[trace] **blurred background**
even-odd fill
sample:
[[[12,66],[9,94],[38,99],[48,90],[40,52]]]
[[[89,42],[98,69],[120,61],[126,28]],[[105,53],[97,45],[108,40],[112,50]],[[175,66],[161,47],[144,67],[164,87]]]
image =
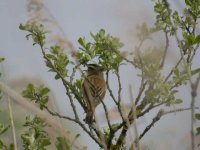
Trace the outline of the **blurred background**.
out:
[[[79,37],[85,37],[90,40],[90,32],[96,33],[102,28],[112,35],[120,38],[124,45],[121,51],[133,51],[138,42],[136,35],[137,31],[136,26],[145,22],[148,26],[153,27],[155,20],[155,15],[153,11],[153,1],[129,0],[124,1],[120,0],[103,0],[99,1],[95,0],[78,0],[74,1],[66,0],[22,0],[18,1],[8,0],[1,0],[0,3],[0,56],[6,58],[5,62],[0,67],[3,73],[1,81],[12,89],[20,93],[26,86],[30,82],[40,85],[46,84],[51,89],[52,105],[63,114],[72,115],[71,109],[66,97],[64,89],[60,81],[54,80],[54,74],[48,72],[42,57],[42,55],[38,46],[33,46],[31,41],[27,41],[25,37],[26,33],[19,30],[19,24],[24,24],[28,21],[38,21],[43,23],[48,32],[48,44],[58,43],[67,49],[66,51],[69,55],[80,48],[77,41]],[[190,149],[190,111],[186,111],[165,116],[151,129],[141,141],[141,144],[144,149],[157,150],[186,150]],[[131,82],[136,97],[140,81],[137,75],[137,71],[125,64],[120,71],[121,75],[123,87],[123,93],[122,97],[125,108],[130,102],[127,85]],[[77,126],[67,121],[60,121],[63,127],[67,128],[66,134],[70,136],[79,133],[81,134],[77,142],[82,146],[86,146],[89,150],[98,149],[97,145]],[[165,66],[167,71],[177,62],[178,52],[176,51],[175,42],[171,41]],[[178,94],[185,101],[181,106],[190,107],[190,86],[184,86]],[[150,112],[145,118],[138,121],[138,129],[140,133],[150,122],[157,112],[157,110]],[[181,0],[175,1],[171,0],[170,3],[173,8],[182,13],[184,6]],[[164,45],[164,34],[158,34],[152,43],[158,46]],[[103,127],[105,123],[102,106],[99,106],[96,113]],[[109,103],[109,100],[105,100],[109,107],[113,120],[117,120],[118,115],[116,114],[114,105]],[[13,103],[13,109],[18,112],[21,108]],[[194,59],[195,66],[200,66],[200,60]],[[110,85],[115,89],[116,86],[113,78]],[[199,94],[195,105],[200,106]],[[23,123],[23,119],[16,124],[19,126]],[[131,143],[131,135],[127,138]],[[195,58],[200,58],[199,52]],[[196,122],[196,126],[200,126],[199,122]],[[17,118],[17,113],[14,114],[14,118]],[[105,99],[109,99],[108,93]],[[79,113],[84,116],[83,111]]]

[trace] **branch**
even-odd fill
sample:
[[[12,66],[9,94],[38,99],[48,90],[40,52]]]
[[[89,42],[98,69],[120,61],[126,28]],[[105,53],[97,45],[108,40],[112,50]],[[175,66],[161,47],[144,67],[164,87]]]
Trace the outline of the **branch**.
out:
[[[135,67],[137,66],[135,64],[134,61],[132,61],[121,55],[117,50],[113,49],[111,50],[113,51],[118,55],[121,57],[127,62],[131,64]]]
[[[191,81],[191,90],[192,88],[191,95],[192,99],[191,100],[191,109],[192,107],[191,112],[191,131],[192,145],[192,150],[196,149],[194,148],[195,146],[195,137],[194,128],[195,114],[195,98],[197,94],[197,90],[199,85],[200,79],[200,72],[197,78],[195,83],[192,83]]]
[[[120,149],[124,142],[126,135],[126,134],[128,130],[128,125],[126,124],[124,124],[123,128],[118,139],[116,144],[119,148]]]
[[[12,101],[18,105],[23,109],[27,110],[27,111],[37,115],[41,117],[40,118],[44,119],[47,123],[51,125],[52,129],[56,134],[59,129],[60,129],[60,125],[58,123],[50,114],[46,112],[41,110],[37,107],[28,101],[23,97],[15,91],[13,90],[9,87],[0,82],[0,89],[5,95],[9,96]],[[62,136],[66,137],[66,139],[72,143],[72,141],[73,137],[70,135],[66,135],[66,131],[65,129],[62,133],[61,131]],[[79,144],[75,144],[74,146],[78,149],[81,149],[83,146]]]
[[[73,68],[73,69],[72,73],[70,77],[70,83],[72,84],[76,71],[76,69],[81,65],[79,64],[77,65]]]
[[[116,71],[116,75],[118,80],[118,88],[119,86],[118,93],[118,101],[117,106],[121,117],[124,122],[125,120],[125,119],[122,112],[121,105],[121,92],[122,90],[120,77],[119,73],[119,69],[118,71],[119,67]]]
[[[168,78],[169,79],[173,72],[173,70],[177,68],[183,59],[183,56],[181,56],[181,57],[173,69],[172,68],[169,74],[168,74],[164,81],[165,82],[167,82]]]
[[[16,138],[17,140],[16,135],[16,130],[14,122],[13,113],[13,107],[12,107],[9,95],[7,95],[8,106],[10,119],[11,129],[12,127],[12,133],[14,144],[14,146],[15,150],[19,149],[17,147],[17,142]]]
[[[104,100],[100,100],[103,106],[105,112],[106,118],[110,131],[111,132],[112,132],[112,128],[108,114],[108,110],[107,107],[103,101]],[[100,98],[99,97],[99,99],[100,99]]]
[[[135,101],[135,105],[137,105],[140,99],[142,94],[144,91],[147,84],[148,83],[143,81],[145,80],[142,78],[140,86],[140,90],[137,97]]]
[[[136,120],[137,122],[137,117],[136,106],[134,102],[131,103],[133,103],[132,109],[133,111],[132,110],[133,115],[133,119],[135,122],[134,124],[135,136],[137,140],[138,138],[138,130]],[[130,149],[132,149],[135,150],[133,149],[140,150],[140,144],[138,140],[135,142],[137,143],[132,144]],[[130,91],[130,97],[132,100],[133,102],[134,97],[133,99],[132,87],[130,85],[129,91],[130,89],[129,93]],[[130,127],[130,123],[129,121],[129,125]]]
[[[77,122],[77,120],[67,116],[61,115],[57,112],[54,112],[49,109],[46,105],[43,105],[43,108],[45,108],[49,114],[53,115],[51,116],[56,116],[62,119],[64,119],[78,123]]]
[[[162,102],[155,105],[151,104],[150,104],[148,108],[147,108],[136,117],[138,118],[144,116],[144,115],[154,108],[158,107],[166,103],[167,102]]]
[[[44,105],[43,107],[47,110],[47,112],[51,114],[53,116],[54,116],[58,117],[62,119],[66,119],[70,121],[74,122],[80,125],[85,132],[88,133],[89,136],[101,147],[103,147],[102,143],[96,138],[95,137],[85,126],[85,125],[80,122],[80,120],[71,118],[66,116],[60,115],[59,113],[51,111],[48,107]]]
[[[76,108],[74,104],[73,99],[70,92],[70,88],[71,90],[72,88],[71,84],[66,80],[65,79],[54,66],[47,56],[46,55],[46,54],[43,48],[42,44],[39,44],[42,51],[43,56],[51,65],[53,69],[54,69],[61,79],[64,86],[66,90],[66,94],[68,95],[70,102],[71,105],[75,116],[75,122],[79,124],[86,133],[102,148],[105,147],[105,143],[104,145],[101,141],[98,140],[100,139],[95,138],[94,134],[93,136],[92,134],[85,126],[80,120],[78,114],[76,110]],[[73,91],[73,95],[74,93],[76,97],[77,96],[75,92],[72,90]],[[85,108],[85,106],[83,105],[84,107],[82,108]],[[80,104],[82,104],[81,102]],[[72,119],[71,121],[73,121]],[[99,130],[98,132],[100,132]]]
[[[152,128],[150,127],[153,127],[156,122],[159,121],[162,116],[163,116],[164,112],[163,110],[160,110],[155,117],[154,117],[152,121],[145,129],[142,133],[141,135],[140,133],[139,139],[136,139],[139,140]],[[135,141],[136,141],[136,140],[135,140]]]
[[[139,139],[137,139],[133,142],[137,142],[135,141],[137,140],[141,140],[146,133],[152,128],[157,121],[159,121],[162,116],[173,113],[178,112],[186,111],[187,110],[191,110],[191,108],[181,108],[177,109],[168,111],[165,111],[161,109],[157,114],[152,120],[152,121],[144,130],[141,134],[140,133]],[[196,109],[198,109],[197,107]]]
[[[117,101],[109,85],[109,71],[107,71],[106,74],[106,82],[107,88],[109,92],[111,97],[117,106]]]
[[[66,90],[66,94],[68,95],[70,102],[71,105],[76,119],[79,119],[76,109],[75,105],[74,105],[72,97],[69,90],[69,87],[71,87],[70,83],[63,78],[65,77],[62,77],[62,76],[58,70],[57,70],[53,64],[46,55],[46,54],[42,45],[43,44],[39,44],[42,51],[43,56],[45,60],[49,62],[51,65],[52,69],[54,69],[57,74],[58,74],[61,79],[64,86]]]
[[[166,31],[165,34],[166,43],[163,56],[162,61],[160,65],[160,68],[163,68],[166,57],[167,52],[169,45],[169,39]]]

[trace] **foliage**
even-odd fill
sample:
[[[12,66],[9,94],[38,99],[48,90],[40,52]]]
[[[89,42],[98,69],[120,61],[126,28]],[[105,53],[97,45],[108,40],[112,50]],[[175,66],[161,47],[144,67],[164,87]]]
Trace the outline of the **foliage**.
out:
[[[69,143],[65,138],[61,137],[57,137],[57,140],[55,144],[57,149],[58,150],[71,150],[71,145],[69,145]]]
[[[198,114],[195,114],[196,119],[199,121],[200,121],[200,113],[196,113]],[[200,127],[197,127],[196,130],[197,130],[196,135],[200,135]]]
[[[10,150],[14,150],[14,145],[11,143],[9,146],[5,145],[2,139],[0,139],[0,149]],[[5,126],[5,125],[0,123],[0,135],[2,135],[6,132],[7,132],[10,127],[11,126]]]
[[[42,87],[37,88],[32,84],[28,84],[27,88],[22,92],[23,96],[30,99],[31,100],[36,102],[34,103],[38,103],[40,105],[40,109],[44,109],[42,108],[47,106],[46,105],[48,102],[49,98],[48,94],[50,90],[46,87],[40,86]]]
[[[10,150],[14,150],[14,144],[12,144],[12,143],[7,146],[8,145],[4,143],[6,142],[2,141],[4,140],[0,138],[0,149]],[[6,126],[4,126],[6,125],[0,122],[0,135],[4,135],[10,128],[10,125]],[[0,57],[0,63],[2,63],[5,59],[2,57]],[[2,98],[2,94],[0,89],[0,101]],[[1,76],[1,71],[0,73],[0,78]]]
[[[46,147],[51,144],[50,140],[48,136],[48,134],[44,129],[47,125],[43,120],[36,116],[37,117],[26,117],[26,121],[24,125],[26,127],[28,127],[28,130],[24,132],[21,136],[21,137],[23,141],[23,146],[25,150],[46,150]]]
[[[33,44],[33,45],[37,44],[43,46],[45,43],[45,39],[46,39],[44,30],[43,29],[43,25],[41,25],[37,26],[37,25],[33,23],[28,23],[30,24],[22,25],[22,24],[18,27],[22,30],[25,30],[30,32],[31,33],[26,36],[26,37],[28,40],[31,35],[32,38],[34,43]]]
[[[101,29],[97,34],[91,33],[90,33],[94,41],[95,42],[87,42],[85,38],[79,38],[78,42],[81,45],[80,50],[82,50],[77,53],[77,56],[81,64],[86,64],[90,61],[93,60],[97,60],[97,62],[96,63],[101,65],[102,66],[106,69],[109,70],[113,69],[117,69],[122,61],[123,61],[123,58],[119,55],[120,51],[119,50],[123,45],[118,38],[114,37],[109,34],[106,34],[105,30],[103,29]]]

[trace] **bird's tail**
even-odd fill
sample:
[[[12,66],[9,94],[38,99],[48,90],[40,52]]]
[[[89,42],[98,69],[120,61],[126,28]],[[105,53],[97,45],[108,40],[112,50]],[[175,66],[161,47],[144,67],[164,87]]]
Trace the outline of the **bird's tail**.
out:
[[[86,115],[85,122],[88,124],[92,124],[92,123],[94,120],[94,113],[92,111],[88,111]]]

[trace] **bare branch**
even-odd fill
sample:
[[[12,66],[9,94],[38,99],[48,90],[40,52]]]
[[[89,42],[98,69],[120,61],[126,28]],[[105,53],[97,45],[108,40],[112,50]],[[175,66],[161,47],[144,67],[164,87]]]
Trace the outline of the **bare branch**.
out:
[[[131,103],[133,103],[133,108],[132,106],[133,112],[133,120],[135,121],[134,124],[135,134],[135,138],[138,139],[138,130],[136,121],[137,121],[136,106],[134,102]],[[132,150],[133,149],[140,150],[140,145],[139,140],[136,140],[135,144],[134,141],[131,145]],[[133,96],[132,89],[131,85],[129,88],[130,96],[131,100],[133,101],[134,97]]]
[[[122,110],[121,103],[121,93],[122,89],[120,77],[118,68],[116,71],[116,75],[118,80],[118,88],[119,86],[118,93],[118,101],[117,106],[121,117],[124,122],[125,120]]]
[[[105,104],[102,100],[100,100],[103,106],[105,112],[106,118],[110,131],[111,133],[112,131],[112,126],[110,122],[110,119],[109,119],[107,106]]]
[[[169,79],[173,72],[173,70],[177,68],[183,59],[183,56],[181,56],[181,57],[173,69],[172,68],[169,74],[168,74],[164,81],[165,82],[167,82],[168,78]]]
[[[144,130],[140,135],[139,138],[140,141],[146,133],[152,128],[157,121],[159,121],[162,116],[172,113],[186,111],[187,110],[191,110],[191,108],[181,108],[177,109],[168,111],[165,111],[161,109],[157,114],[152,120],[152,121]],[[133,141],[136,142],[136,141],[137,140]]]
[[[140,86],[140,89],[137,97],[135,101],[135,105],[137,105],[142,95],[142,94],[144,91],[147,84],[148,83],[143,81],[145,80],[142,78]]]
[[[114,95],[109,85],[109,71],[107,71],[106,74],[106,82],[107,88],[109,92],[111,97],[117,106],[117,100]]]
[[[166,43],[163,56],[162,61],[160,67],[161,68],[163,68],[166,57],[167,52],[169,45],[169,39],[166,31],[165,34]]]

